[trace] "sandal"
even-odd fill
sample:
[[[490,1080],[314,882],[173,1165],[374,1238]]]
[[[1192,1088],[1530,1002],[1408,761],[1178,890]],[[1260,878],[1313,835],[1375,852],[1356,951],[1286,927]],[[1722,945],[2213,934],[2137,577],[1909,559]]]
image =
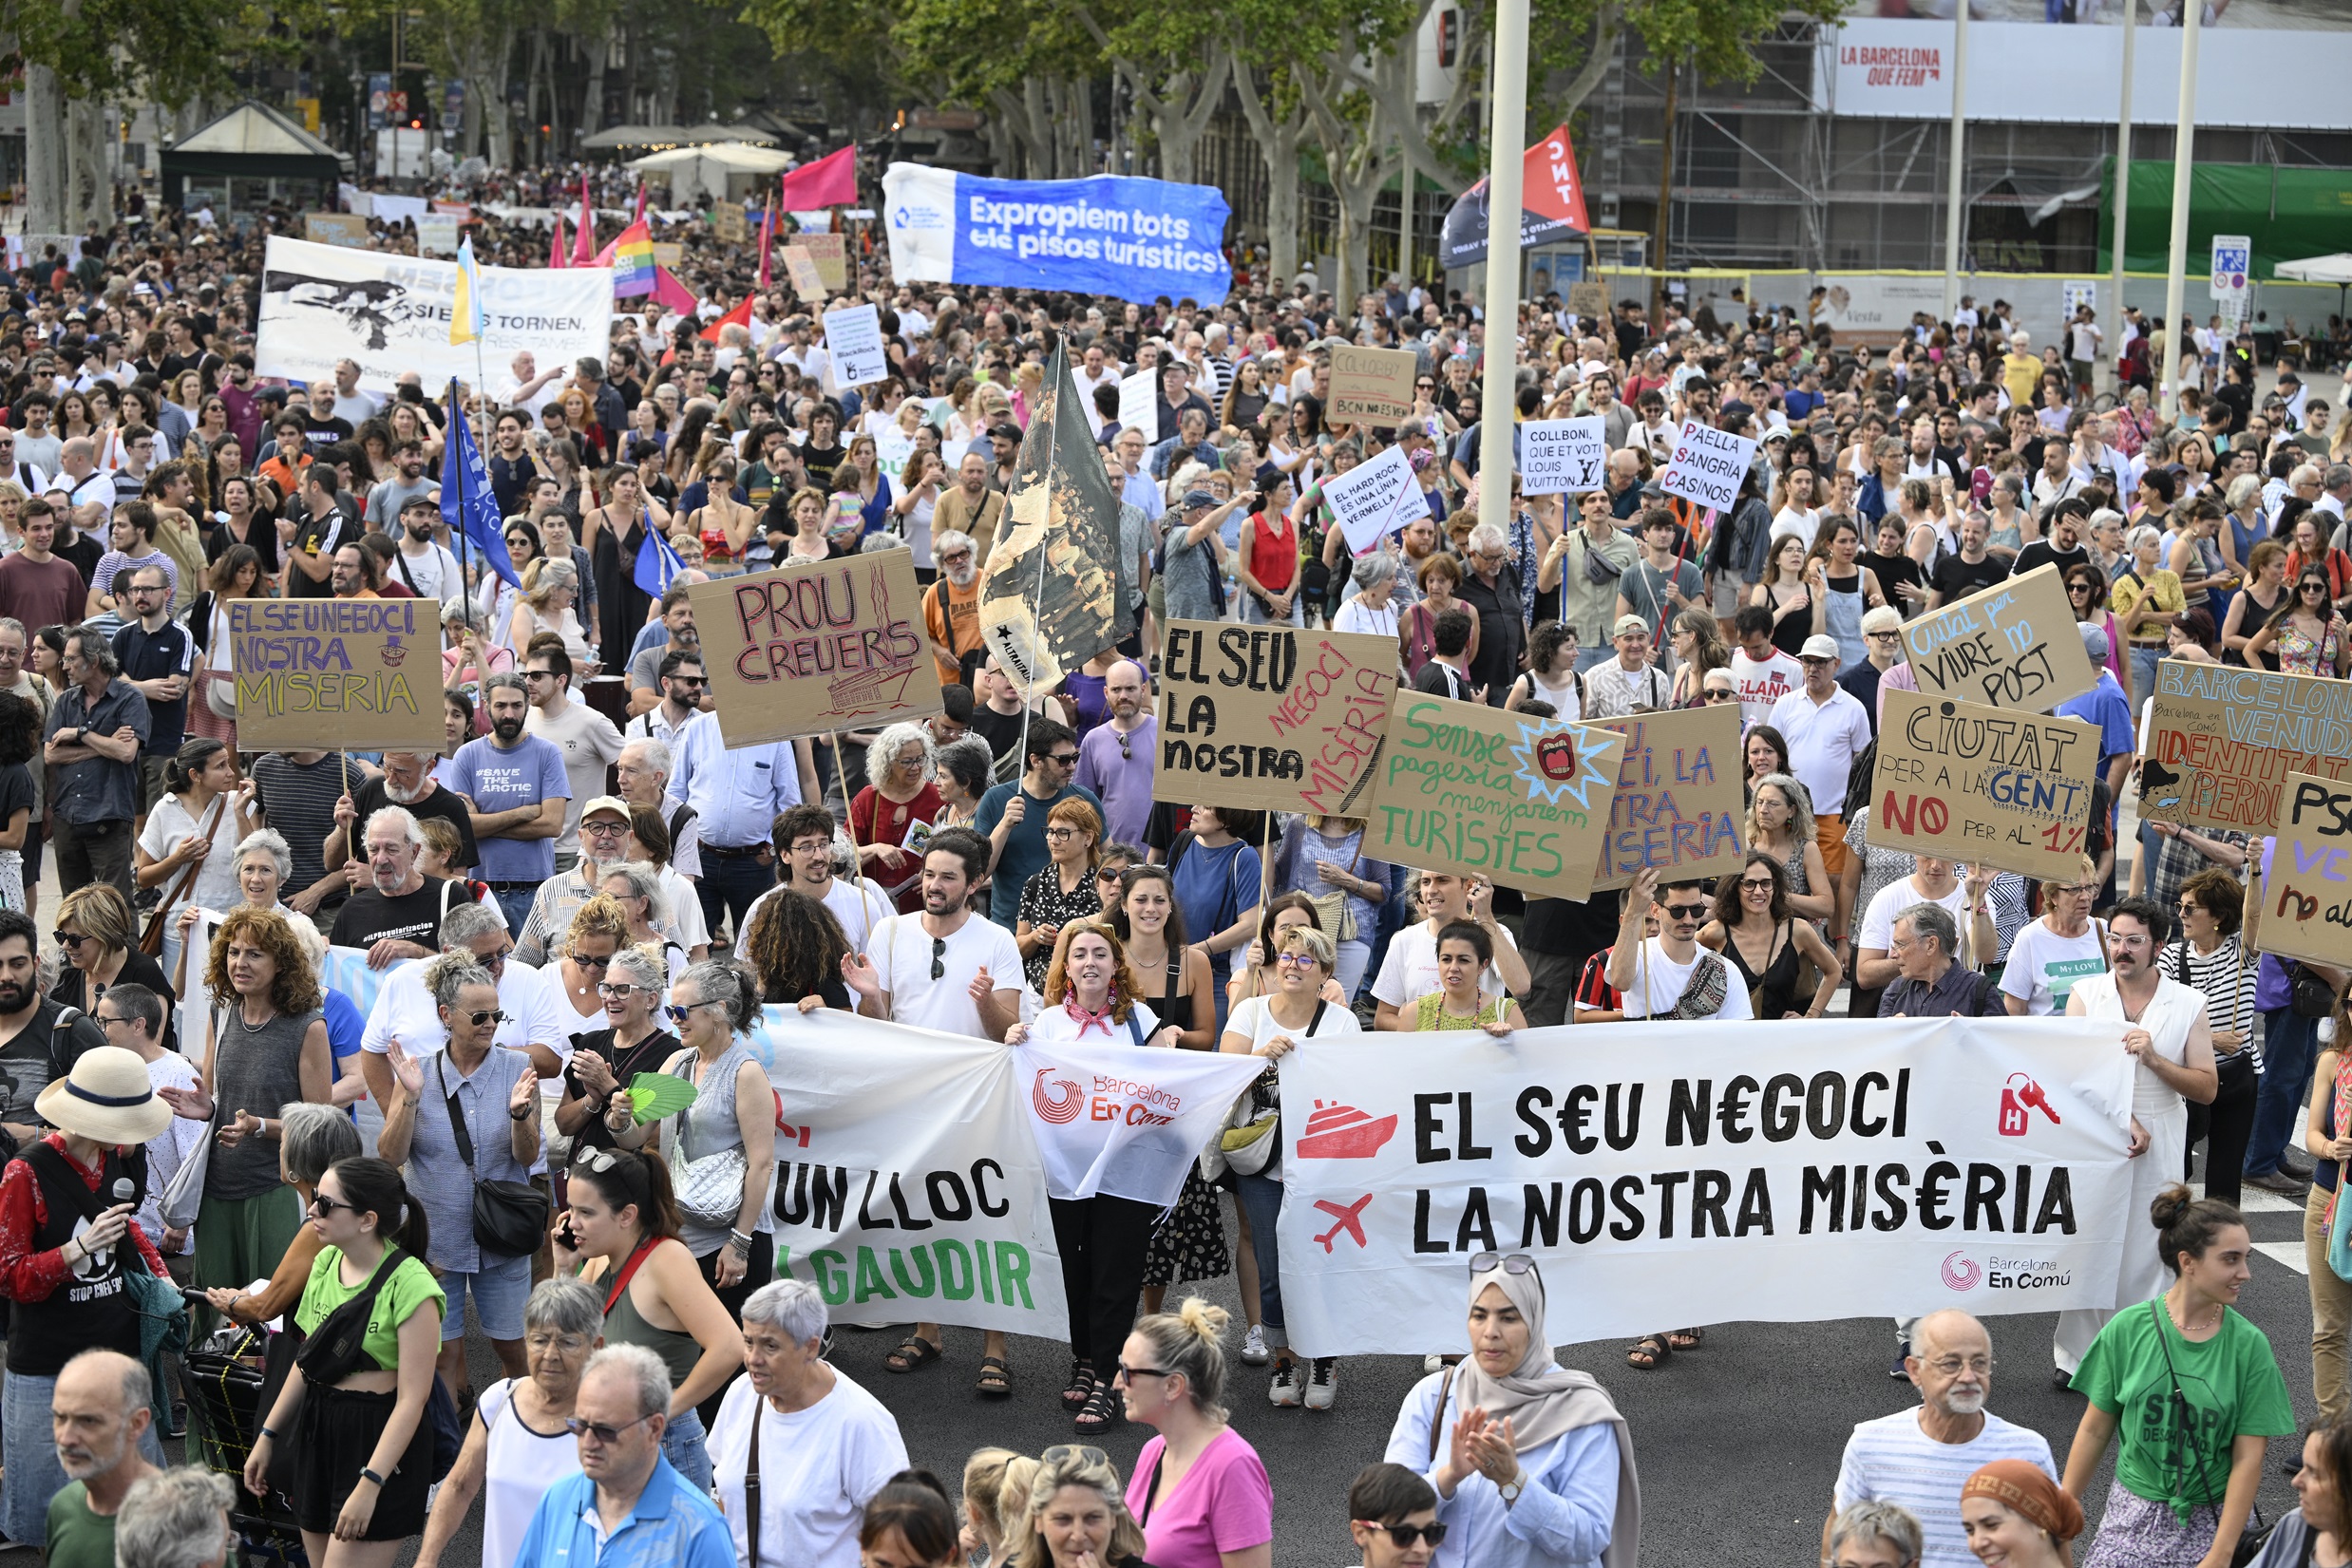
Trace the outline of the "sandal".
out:
[[[1695,1350],[1703,1343],[1704,1332],[1702,1328],[1694,1327],[1671,1332],[1665,1336],[1666,1342],[1671,1350],[1678,1352]]]
[[[911,1334],[884,1357],[884,1368],[892,1373],[908,1373],[943,1357],[943,1349],[918,1335]]]
[[[1645,1370],[1654,1370],[1670,1358],[1673,1351],[1668,1334],[1653,1333],[1642,1337],[1627,1353],[1627,1364],[1633,1368]]]
[[[1013,1391],[1009,1367],[1003,1359],[994,1356],[984,1356],[980,1363],[980,1371],[976,1384],[976,1391],[986,1397],[1000,1398],[1009,1396]]]
[[[1094,1387],[1082,1410],[1075,1416],[1074,1428],[1080,1436],[1097,1436],[1124,1422],[1123,1402],[1111,1385],[1098,1382]]]
[[[1070,1382],[1061,1394],[1061,1402],[1066,1410],[1075,1413],[1083,1408],[1098,1385],[1095,1373],[1090,1363],[1083,1360],[1074,1360]]]

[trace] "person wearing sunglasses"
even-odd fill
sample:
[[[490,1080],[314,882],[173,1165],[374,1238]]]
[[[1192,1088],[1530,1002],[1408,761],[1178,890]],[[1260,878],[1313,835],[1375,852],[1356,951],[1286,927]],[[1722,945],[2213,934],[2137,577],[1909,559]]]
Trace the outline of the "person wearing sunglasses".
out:
[[[597,927],[594,937],[575,936],[575,942],[613,946],[607,960],[590,969],[605,1028],[573,1035],[574,1049],[561,1073],[562,1096],[555,1111],[554,1131],[573,1141],[574,1149],[640,1147],[652,1134],[654,1124],[639,1124],[628,1113],[625,1090],[640,1073],[656,1072],[678,1050],[677,1037],[663,1027],[662,999],[670,976],[659,954],[619,944],[606,931],[608,912],[598,909],[603,900],[592,900],[581,913]]]
[[[1469,1258],[1468,1332],[1470,1353],[1458,1366],[1427,1375],[1407,1395],[1382,1457],[1424,1475],[1436,1491],[1447,1536],[1437,1557],[1449,1567],[1550,1568],[1603,1562],[1613,1568],[1637,1560],[1641,1511],[1625,1420],[1591,1375],[1564,1369],[1554,1360],[1546,1330],[1546,1285],[1533,1258],[1485,1252]]]
[[[1450,1531],[1437,1518],[1438,1496],[1428,1481],[1419,1473],[1403,1464],[1380,1461],[1363,1467],[1350,1484],[1347,1500],[1351,1538],[1361,1553],[1361,1568],[1427,1568]]]
[[[742,1307],[743,1376],[727,1390],[709,1440],[717,1497],[733,1535],[736,1562],[743,1568],[851,1568],[858,1560],[864,1510],[909,1463],[898,1422],[875,1396],[825,1359],[829,1313],[817,1287],[792,1278],[765,1284]],[[762,1480],[749,1483],[755,1425]],[[937,1500],[950,1545],[956,1531],[942,1497]],[[801,1455],[824,1455],[823,1464],[798,1464]]]
[[[2245,660],[2249,666],[2262,667],[2275,659],[2278,670],[2289,674],[2343,676],[2352,661],[2352,634],[2334,602],[2327,575],[2318,566],[2305,566],[2293,575],[2293,589],[2263,627],[2245,641]]]
[[[1223,1337],[1230,1320],[1223,1308],[1188,1296],[1176,1312],[1152,1314],[1137,1322],[1123,1342],[1113,1378],[1128,1419],[1157,1430],[1136,1460],[1127,1492],[1128,1504],[1146,1533],[1144,1551],[1155,1568],[1271,1568],[1273,1492],[1265,1468],[1256,1449],[1230,1426],[1222,1403],[1226,1367]]]
[[[513,1559],[514,1568],[557,1568],[600,1562],[614,1568],[734,1568],[737,1560],[728,1521],[708,1493],[708,1473],[697,1479],[675,1468],[665,1442],[676,1399],[670,1371],[651,1350],[633,1344],[610,1344],[589,1356],[567,1427],[577,1440],[580,1472],[557,1483],[542,1495]]]
[[[1089,1445],[1056,1445],[1044,1450],[1021,1507],[1015,1540],[1008,1542],[1004,1560],[1020,1568],[1153,1568],[1145,1559],[1146,1534],[1125,1501],[1129,1494],[1107,1453]]]
[[[533,1255],[497,1252],[478,1239],[474,1216],[475,1189],[482,1182],[527,1183],[541,1156],[541,1111],[539,1075],[528,1053],[498,1046],[495,1033],[505,1020],[498,981],[466,952],[446,954],[422,966],[420,976],[447,1035],[445,1048],[427,1057],[412,1057],[393,1039],[387,1049],[392,1083],[376,1148],[384,1160],[406,1164],[434,1228],[429,1256],[454,1304],[445,1319],[440,1359],[443,1377],[461,1403],[467,1397],[463,1310],[467,1294],[507,1377],[527,1373],[522,1342],[524,1303],[532,1287]]]
[[[425,1525],[435,1435],[427,1412],[446,1301],[426,1260],[432,1239],[427,1209],[395,1164],[375,1157],[341,1160],[320,1179],[305,1222],[323,1241],[294,1318],[297,1325],[314,1336],[332,1314],[383,1277],[353,1370],[334,1384],[313,1387],[296,1365],[264,1417],[243,1469],[243,1487],[257,1499],[269,1494],[274,1455],[282,1445],[292,1451],[294,1509],[312,1562],[386,1563]],[[359,1542],[381,1543],[376,1551],[352,1550]]]

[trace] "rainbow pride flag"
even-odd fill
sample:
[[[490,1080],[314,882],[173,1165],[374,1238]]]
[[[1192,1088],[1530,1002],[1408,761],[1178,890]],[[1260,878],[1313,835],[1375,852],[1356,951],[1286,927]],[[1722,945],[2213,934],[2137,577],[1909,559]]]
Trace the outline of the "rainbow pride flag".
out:
[[[614,242],[611,251],[615,297],[641,295],[654,292],[655,284],[654,255],[649,230],[643,221],[633,222]]]

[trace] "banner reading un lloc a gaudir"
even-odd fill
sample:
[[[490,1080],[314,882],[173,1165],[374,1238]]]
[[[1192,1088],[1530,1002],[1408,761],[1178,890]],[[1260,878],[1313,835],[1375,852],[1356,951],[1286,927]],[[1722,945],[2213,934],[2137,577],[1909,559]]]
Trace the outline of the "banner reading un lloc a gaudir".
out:
[[[1830,1031],[1762,1022],[1733,1030],[1662,1022],[1449,1036],[1440,1050],[1410,1034],[1305,1042],[1280,1064],[1285,1198],[1280,1224],[1281,1284],[1291,1343],[1301,1354],[1409,1353],[1466,1348],[1462,1287],[1467,1258],[1482,1251],[1528,1254],[1547,1276],[1554,1342],[1625,1339],[1670,1322],[1809,1321],[1962,1308],[1980,1314],[2112,1306],[2123,1247],[2148,1245],[2147,1215],[2128,1204],[2127,1134],[2133,1067],[2115,1024],[2046,1018],[1858,1021]]]
[[[892,163],[884,176],[883,214],[896,278],[1072,291],[1147,303],[1160,296],[1221,302],[1231,289],[1230,267],[1220,247],[1230,207],[1214,187],[1119,176],[1049,181],[996,179],[909,163]]]

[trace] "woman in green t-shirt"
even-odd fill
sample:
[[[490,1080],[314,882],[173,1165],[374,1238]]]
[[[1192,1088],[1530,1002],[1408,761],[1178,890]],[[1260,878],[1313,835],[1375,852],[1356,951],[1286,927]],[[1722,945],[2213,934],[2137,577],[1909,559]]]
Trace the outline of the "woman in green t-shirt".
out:
[[[328,1388],[311,1389],[298,1366],[291,1371],[251,1450],[243,1480],[255,1496],[266,1496],[271,1452],[277,1442],[294,1442],[294,1506],[309,1560],[333,1568],[389,1568],[405,1541],[424,1526],[435,1440],[427,1414],[446,1296],[425,1262],[429,1236],[424,1206],[410,1197],[398,1168],[371,1156],[337,1161],[319,1181],[307,1223],[325,1239],[294,1314],[298,1327],[313,1334],[335,1309],[364,1293],[382,1268],[389,1269],[370,1311],[359,1370]]]
[[[2112,1440],[2120,1435],[2115,1480],[2085,1568],[2229,1568],[2258,1488],[2268,1438],[2296,1430],[2287,1389],[2265,1334],[2232,1308],[2249,1274],[2250,1237],[2237,1208],[2214,1200],[2193,1200],[2188,1186],[2166,1188],[2150,1206],[2162,1259],[2177,1277],[2162,1298],[2120,1313],[2099,1331],[2072,1383],[2089,1402],[2068,1458],[2063,1486],[2080,1502]]]

